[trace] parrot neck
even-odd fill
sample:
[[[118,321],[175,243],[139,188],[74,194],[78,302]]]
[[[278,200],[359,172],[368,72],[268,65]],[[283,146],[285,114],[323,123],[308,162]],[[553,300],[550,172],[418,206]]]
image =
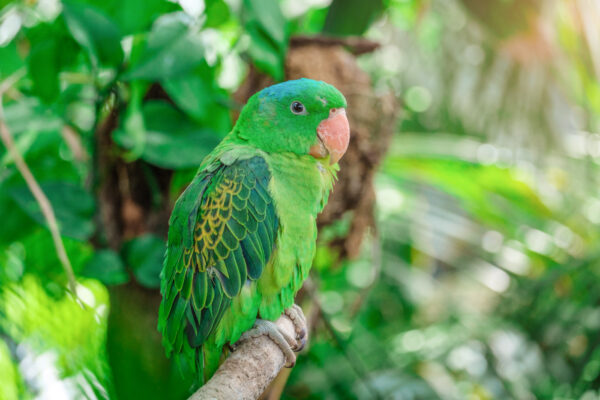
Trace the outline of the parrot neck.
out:
[[[336,168],[323,165],[311,156],[300,156],[290,153],[267,154],[266,159],[272,175],[268,190],[273,198],[280,225],[279,234],[277,242],[277,255],[271,270],[267,269],[266,274],[272,274],[275,287],[282,289],[286,287],[291,291],[292,295],[288,300],[293,301],[293,296],[297,292],[308,275],[316,249],[317,228],[316,219],[326,203],[335,178]],[[286,303],[283,307],[288,307],[292,304]],[[289,271],[287,276],[281,271]]]
[[[308,155],[302,156],[290,153],[267,154],[266,159],[272,173],[272,180],[270,188],[276,204],[281,205],[280,212],[284,212],[284,205],[288,205],[293,214],[299,211],[308,211],[313,218],[323,209],[336,177],[337,165],[330,166],[319,161]]]

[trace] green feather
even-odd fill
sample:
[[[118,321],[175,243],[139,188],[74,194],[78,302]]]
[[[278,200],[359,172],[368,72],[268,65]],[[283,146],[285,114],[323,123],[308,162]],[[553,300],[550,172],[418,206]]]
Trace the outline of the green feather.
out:
[[[239,241],[243,239],[246,233],[244,228],[239,222],[232,218],[227,223],[227,228],[230,239],[235,240],[236,245],[229,248],[233,249],[237,248],[239,244]]]
[[[194,279],[194,269],[192,268],[188,268],[186,272],[181,275],[185,275],[185,279],[184,280],[183,285],[180,291],[181,295],[188,301],[191,295],[192,284]]]
[[[194,287],[192,292],[193,300],[193,307],[200,310],[204,307],[206,303],[207,293],[207,281],[206,274],[202,273],[197,273],[194,282]]]
[[[238,339],[241,333],[251,328],[258,314],[265,319],[275,320],[291,303],[310,267],[315,250],[316,216],[325,203],[335,177],[336,166],[330,166],[327,160],[319,161],[308,155],[308,150],[316,141],[316,129],[319,123],[328,117],[330,108],[346,107],[345,99],[335,88],[322,82],[304,79],[271,86],[252,97],[242,111],[233,130],[202,164],[197,175],[176,202],[170,219],[167,251],[161,277],[161,291],[163,298],[159,311],[159,327],[168,356],[173,354],[192,369],[200,383],[211,376],[219,365],[224,344]],[[309,112],[306,116],[293,115],[289,107],[292,101],[301,101]]]

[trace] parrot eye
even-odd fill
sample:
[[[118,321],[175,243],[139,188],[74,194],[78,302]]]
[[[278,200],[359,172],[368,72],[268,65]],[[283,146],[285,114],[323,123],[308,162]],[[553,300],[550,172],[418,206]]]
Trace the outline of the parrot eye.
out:
[[[294,101],[290,106],[291,112],[297,115],[305,115],[308,113],[307,112],[303,104],[297,101]]]

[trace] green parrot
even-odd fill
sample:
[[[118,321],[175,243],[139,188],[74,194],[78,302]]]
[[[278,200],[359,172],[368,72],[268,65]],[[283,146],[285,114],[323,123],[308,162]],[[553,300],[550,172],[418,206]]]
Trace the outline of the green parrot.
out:
[[[193,372],[201,384],[211,377],[218,367],[225,350],[238,341],[246,331],[267,334],[283,349],[289,366],[295,362],[294,350],[299,350],[288,337],[283,337],[274,322],[286,311],[295,323],[303,318],[294,302],[295,295],[308,275],[316,249],[316,217],[326,203],[338,169],[337,163],[347,149],[350,129],[345,110],[347,101],[336,88],[324,82],[300,78],[271,86],[253,95],[244,107],[234,128],[202,163],[196,176],[176,202],[169,223],[168,243],[161,279],[161,299],[158,327],[162,334],[167,355],[173,355]],[[296,333],[301,340],[305,333],[300,330]]]

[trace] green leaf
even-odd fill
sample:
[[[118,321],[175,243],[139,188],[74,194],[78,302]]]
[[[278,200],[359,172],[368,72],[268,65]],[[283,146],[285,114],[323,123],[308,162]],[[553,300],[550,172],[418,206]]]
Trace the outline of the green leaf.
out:
[[[131,268],[137,281],[142,285],[149,288],[158,288],[160,285],[160,277],[166,245],[164,240],[151,234],[147,234],[136,238],[124,244],[122,252],[127,265]]]
[[[117,66],[123,61],[123,52],[120,41],[122,37],[118,26],[105,14],[94,6],[82,4],[70,1],[63,1],[63,11],[68,28],[77,42],[88,51],[94,64],[100,63],[104,65],[113,66]]]
[[[272,39],[275,44],[281,48],[285,47],[286,43],[286,21],[281,11],[278,0],[244,0],[243,5],[249,17],[246,21],[248,23],[255,23],[266,33],[268,37]]]
[[[209,114],[211,105],[214,101],[212,94],[212,89],[211,84],[200,77],[196,75],[188,75],[186,76],[174,78],[163,81],[163,87],[173,101],[183,110],[191,116],[200,120],[206,119]]]
[[[81,272],[81,275],[100,280],[103,283],[109,285],[116,285],[125,283],[129,281],[129,276],[119,255],[115,252],[111,250],[100,250],[95,253],[93,257],[85,266]]]
[[[164,101],[149,101],[143,105],[143,113],[146,130],[145,135],[145,141],[141,158],[150,163],[165,168],[177,169],[198,166],[202,160],[218,143],[220,139],[219,135],[209,130],[203,128],[188,119],[180,112]],[[123,128],[114,132],[114,140],[120,145],[127,149],[132,149],[136,145],[135,138],[127,134]]]
[[[0,229],[0,245],[8,244],[12,243],[29,234],[35,226],[31,221],[30,217],[22,210],[8,194],[5,187],[0,186],[0,219],[2,222],[2,229]]]
[[[51,38],[33,46],[30,54],[28,60],[29,75],[31,76],[33,83],[33,91],[37,94],[39,98],[48,103],[53,101],[58,95],[60,90],[59,79],[59,67],[55,56],[57,49],[55,41]]]
[[[5,342],[4,338],[0,340],[0,368],[3,372],[2,384],[0,386],[0,398],[7,399],[17,399],[26,397],[25,386],[16,361],[14,360],[9,347]]]
[[[23,262],[25,267],[25,274],[32,273],[44,278],[44,284],[50,292],[63,293],[67,280],[65,272],[58,258],[54,242],[52,237],[49,231],[39,226],[35,226],[33,232],[24,237],[17,242],[24,250],[25,257]],[[77,276],[80,272],[93,256],[94,250],[89,242],[63,237],[63,242],[68,257]]]
[[[131,83],[131,94],[129,104],[125,113],[124,128],[128,138],[130,138],[133,145],[130,150],[130,152],[125,158],[129,160],[134,160],[140,157],[143,152],[145,144],[145,136],[146,132],[142,110],[142,101],[148,85],[146,83],[139,81],[135,81]]]
[[[159,80],[188,73],[204,60],[204,49],[200,35],[196,28],[190,27],[191,21],[187,15],[181,12],[163,15],[154,24],[152,30],[148,36],[146,47],[139,58],[122,77],[126,80],[136,79],[153,80]]]
[[[82,240],[89,239],[94,230],[93,215],[95,208],[93,197],[86,191],[77,185],[65,182],[55,182],[51,183],[42,183],[40,186],[52,205],[62,235]],[[9,193],[22,210],[26,213],[38,223],[47,227],[46,221],[40,209],[39,205],[29,190],[25,185],[21,187],[10,189]]]
[[[25,32],[31,46],[31,50],[27,58],[27,63],[29,75],[33,83],[33,93],[46,103],[51,103],[55,101],[60,91],[59,73],[64,68],[73,64],[79,48],[69,35],[67,29],[62,20],[58,19],[52,23],[46,23],[40,24]]]
[[[243,0],[243,19],[245,23],[245,28],[251,39],[250,46],[248,50],[251,57],[258,68],[274,77],[277,80],[282,80],[284,76],[284,61],[288,44],[286,20],[281,11],[279,4],[276,0]]]
[[[6,122],[12,134],[16,136],[26,131],[41,132],[60,131],[63,125],[63,123],[59,117],[50,111],[39,102],[35,97],[22,98],[19,102],[10,103],[6,106],[5,111]]]
[[[178,170],[174,172],[171,179],[169,192],[172,199],[177,199],[180,195],[190,183],[196,175],[198,169],[197,166],[188,169],[184,169]]]
[[[17,49],[16,43],[17,42],[13,41],[4,47],[0,47],[0,60],[3,60],[0,64],[0,81],[5,79],[20,68],[24,66],[24,62],[18,54]]]
[[[330,35],[362,35],[368,28],[380,15],[384,10],[384,2],[381,0],[373,0],[369,1],[359,0],[338,0],[332,2],[329,8],[323,31]],[[412,3],[409,1],[403,1],[401,2],[394,2],[403,5]]]
[[[144,32],[150,28],[153,21],[162,14],[169,12],[174,11],[178,8],[176,3],[162,0],[126,0],[117,2],[114,12],[115,18],[122,30],[126,35]],[[131,17],[135,15],[135,19]]]
[[[54,354],[50,361],[42,361],[44,368],[51,368],[56,378],[50,378],[60,386],[65,382],[78,381],[69,387],[67,398],[116,398],[113,392],[112,375],[108,367],[106,351],[106,343],[109,297],[106,287],[94,280],[78,280],[80,297],[66,296],[62,293],[56,295],[46,292],[47,278],[25,275],[21,282],[5,286],[0,294],[0,328],[2,339],[12,343],[28,343],[26,355],[40,361],[50,353]],[[64,393],[63,389],[50,390],[52,398],[66,398],[56,393]],[[32,398],[31,394],[14,398]],[[3,368],[2,383],[6,373]]]
[[[214,70],[205,63],[203,63],[200,68],[191,74],[180,77],[168,79],[162,82],[162,86],[179,108],[186,112],[189,116],[215,131],[224,134],[228,133],[231,129],[231,124],[230,109],[226,105],[228,98],[227,93],[215,84],[216,80]]]
[[[0,253],[0,265],[3,265],[3,268],[0,268],[0,286],[3,286],[9,282],[14,282],[20,280],[24,274],[25,268],[24,262],[26,250],[22,243],[15,241],[4,248]]]
[[[177,3],[163,0],[105,0],[101,1],[95,0],[71,0],[98,8],[103,13],[113,20],[118,26],[123,36],[146,32],[151,26],[153,21],[162,14],[181,9]]]
[[[230,20],[230,13],[229,6],[222,0],[210,0],[206,2],[205,16],[206,14],[206,21],[204,25],[206,27],[217,27]]]

